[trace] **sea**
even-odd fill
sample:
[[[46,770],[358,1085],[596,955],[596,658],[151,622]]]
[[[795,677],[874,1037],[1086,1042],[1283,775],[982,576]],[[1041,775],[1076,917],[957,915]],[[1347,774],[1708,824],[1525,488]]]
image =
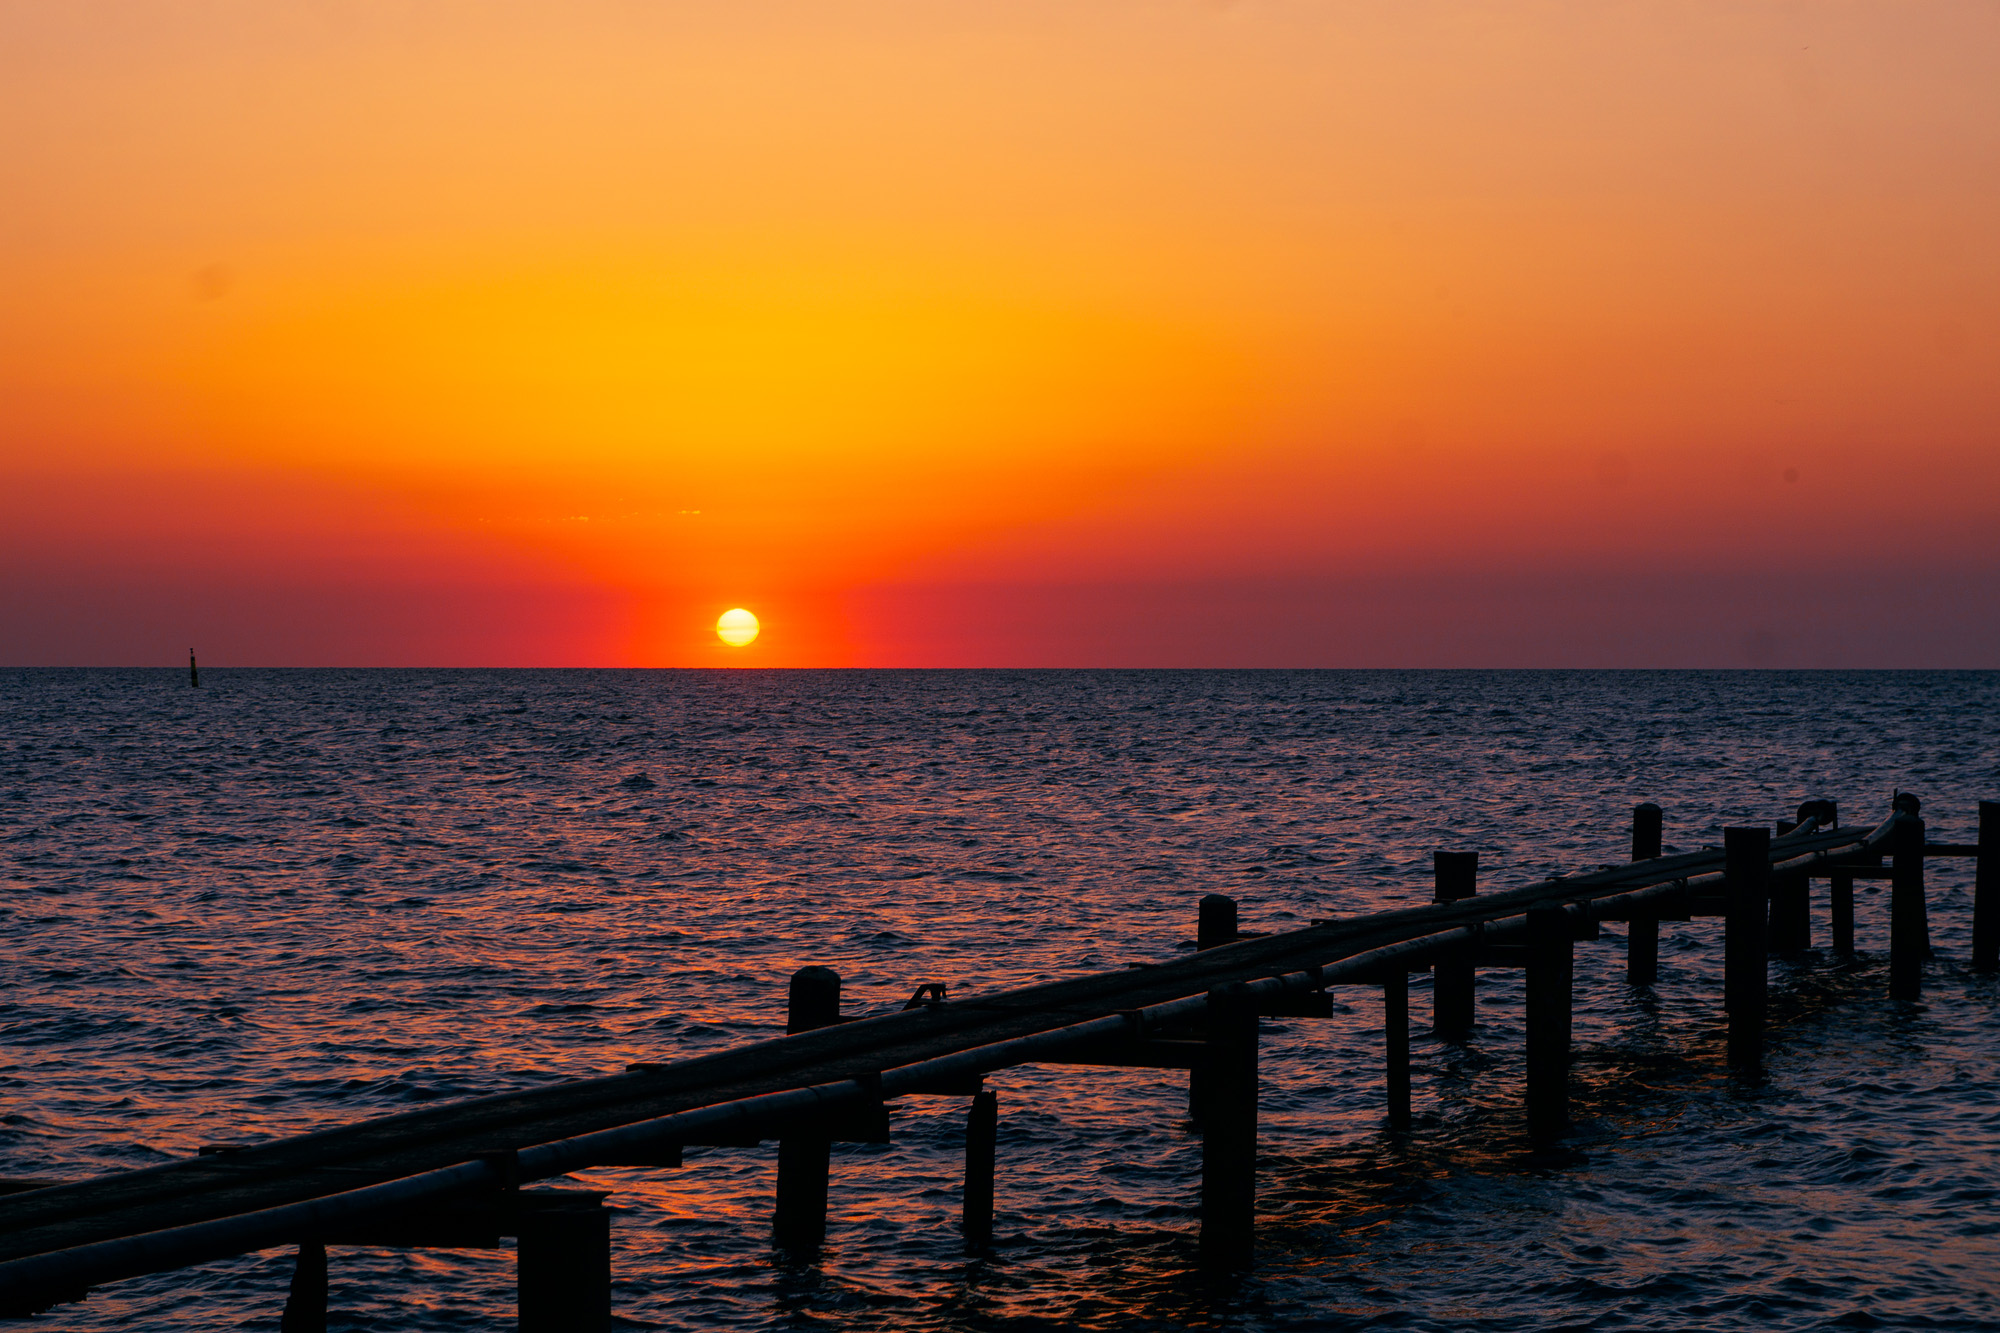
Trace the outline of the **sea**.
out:
[[[5,670],[0,690],[0,1176],[69,1180],[446,1101],[718,1050],[781,1033],[788,975],[806,964],[837,969],[851,1015],[895,1010],[925,982],[961,996],[1185,954],[1202,894],[1236,897],[1246,929],[1270,931],[1429,900],[1433,850],[1477,850],[1483,891],[1626,860],[1633,804],[1661,804],[1669,850],[1719,845],[1725,825],[1772,823],[1809,798],[1838,800],[1843,824],[1874,826],[1899,790],[1920,795],[1932,841],[1972,841],[1978,800],[2000,798],[2000,672],[250,670],[208,669],[197,689],[169,670]],[[891,1143],[836,1146],[827,1248],[816,1264],[788,1260],[769,1245],[775,1147],[690,1149],[682,1168],[584,1171],[571,1183],[611,1192],[617,1327],[676,1330],[1641,1330],[2000,1329],[2000,983],[1968,970],[1971,863],[1934,860],[1927,881],[1935,947],[1921,1006],[1886,999],[1887,893],[1858,889],[1858,957],[1831,956],[1821,893],[1810,954],[1772,962],[1774,1026],[1763,1080],[1732,1079],[1721,1062],[1720,923],[1664,923],[1658,985],[1626,986],[1619,927],[1577,947],[1576,1129],[1558,1153],[1532,1153],[1524,1137],[1520,974],[1482,972],[1476,1033],[1463,1047],[1430,1039],[1427,982],[1413,978],[1415,1132],[1385,1131],[1380,994],[1343,988],[1332,1017],[1264,1023],[1256,1269],[1240,1278],[1205,1277],[1193,1261],[1200,1159],[1181,1072],[1036,1066],[1001,1073],[995,1243],[970,1254],[957,1230],[966,1104],[926,1097],[893,1106]],[[512,1252],[337,1248],[331,1254],[332,1329],[429,1331],[513,1326]],[[293,1257],[277,1250],[109,1285],[30,1324],[46,1330],[277,1329]]]

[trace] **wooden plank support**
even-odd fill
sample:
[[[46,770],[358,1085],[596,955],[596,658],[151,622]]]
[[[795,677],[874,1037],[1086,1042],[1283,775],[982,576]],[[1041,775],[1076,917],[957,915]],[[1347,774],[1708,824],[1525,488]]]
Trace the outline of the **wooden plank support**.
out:
[[[1895,874],[1892,869],[1871,864],[1822,864],[1808,868],[1805,873],[1814,878],[1837,878],[1845,876],[1850,879],[1873,880],[1893,880]]]
[[[1529,939],[1526,984],[1526,1094],[1529,1134],[1534,1143],[1545,1144],[1557,1140],[1568,1130],[1568,1076],[1572,1030],[1573,925],[1560,903],[1537,903],[1526,913]]]
[[[800,1132],[785,1134],[779,1142],[773,1230],[774,1245],[803,1257],[817,1253],[824,1241],[829,1183],[831,1134]],[[788,994],[787,1034],[811,1031],[840,1023],[840,976],[830,968],[806,966],[792,976]]]
[[[1892,840],[1891,928],[1889,993],[1893,1000],[1914,1002],[1921,997],[1923,965],[1929,954],[1924,865],[1924,824],[1913,808],[1917,799],[1906,794],[1896,798],[1904,817]]]
[[[281,1318],[281,1333],[326,1333],[329,1289],[326,1249],[324,1243],[316,1238],[300,1242],[286,1303]]]
[[[600,1204],[536,1209],[524,1212],[520,1220],[517,1254],[517,1304],[519,1333],[605,1333],[611,1322],[610,1213]]]
[[[1738,1072],[1753,1073],[1760,1069],[1767,1002],[1767,969],[1765,944],[1771,832],[1766,827],[1726,827],[1724,834],[1727,909],[1725,931],[1725,1007],[1727,1018],[1727,1061]]]
[[[968,1246],[976,1248],[988,1245],[992,1238],[997,1140],[997,1093],[981,1090],[971,1100],[967,1123],[961,1229]]]
[[[1978,805],[1978,825],[1977,860],[1975,872],[1972,964],[1976,969],[1989,970],[2000,968],[2000,802],[1982,800]]]
[[[1657,980],[1659,917],[1635,917],[1629,919],[1627,929],[1627,984],[1633,986],[1652,986]],[[1663,811],[1657,804],[1647,802],[1634,807],[1632,814],[1632,860],[1636,862],[1657,859],[1662,855]]]
[[[1203,1144],[1199,1257],[1204,1266],[1217,1269],[1247,1268],[1253,1258],[1258,1098],[1258,1020],[1255,1001],[1242,983],[1232,983],[1208,992],[1207,1060],[1200,1072],[1204,1086],[1201,1125]]]
[[[1438,959],[1433,968],[1433,1033],[1450,1042],[1463,1042],[1469,1037],[1475,1021],[1475,963],[1469,956]],[[1478,852],[1435,851],[1434,856],[1434,902],[1462,901],[1477,895]]]
[[[1385,975],[1382,980],[1385,1053],[1385,1078],[1388,1128],[1394,1133],[1406,1133],[1412,1128],[1412,1105],[1408,974],[1399,970]]]

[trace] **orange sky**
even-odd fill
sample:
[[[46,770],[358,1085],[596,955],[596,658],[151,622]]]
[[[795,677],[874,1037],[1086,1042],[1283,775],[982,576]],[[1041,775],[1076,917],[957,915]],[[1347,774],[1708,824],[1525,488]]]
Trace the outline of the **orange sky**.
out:
[[[2000,664],[2000,78],[2000,8],[1990,4],[1450,4],[1316,0],[667,4],[636,1],[22,3],[0,4],[0,662],[169,662],[193,640],[217,663],[933,664]],[[1761,627],[1805,579],[1901,617],[1893,646],[1834,625]],[[764,620],[756,646],[723,649],[713,619],[740,604]],[[1460,636],[1415,627],[1458,616]]]

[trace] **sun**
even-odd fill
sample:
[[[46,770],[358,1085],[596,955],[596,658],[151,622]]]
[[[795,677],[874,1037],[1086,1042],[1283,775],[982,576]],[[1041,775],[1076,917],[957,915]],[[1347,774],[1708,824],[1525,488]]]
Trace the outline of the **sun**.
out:
[[[738,608],[726,611],[719,617],[715,630],[724,644],[733,647],[744,647],[755,641],[761,631],[757,617],[746,609]]]

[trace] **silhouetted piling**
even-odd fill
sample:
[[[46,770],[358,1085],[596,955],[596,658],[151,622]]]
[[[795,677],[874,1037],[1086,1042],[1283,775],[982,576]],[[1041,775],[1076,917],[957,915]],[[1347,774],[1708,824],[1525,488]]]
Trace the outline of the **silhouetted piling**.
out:
[[[781,1138],[779,1145],[773,1236],[778,1247],[808,1254],[817,1250],[824,1241],[827,1208],[831,1138],[825,1135],[791,1134]],[[800,1033],[839,1023],[841,979],[830,967],[805,967],[794,973],[789,986],[787,1033]]]
[[[1725,1007],[1727,1014],[1727,1059],[1732,1068],[1751,1073],[1761,1066],[1767,999],[1767,971],[1765,937],[1768,892],[1770,829],[1760,826],[1725,828]]]
[[[1657,918],[1635,917],[1627,922],[1627,983],[1634,986],[1651,986],[1657,979],[1659,924]],[[1634,807],[1632,814],[1632,860],[1636,862],[1658,858],[1662,853],[1663,811],[1657,804],[1647,802]]]
[[[1197,950],[1205,950],[1233,942],[1238,937],[1239,925],[1238,906],[1234,899],[1222,894],[1211,893],[1203,896],[1198,906]]]
[[[1248,1267],[1253,1254],[1258,1096],[1258,1021],[1254,999],[1240,982],[1209,991],[1203,1068],[1204,1099],[1203,1116],[1202,1208],[1199,1250],[1203,1265],[1218,1268]]]
[[[1567,1083],[1572,1033],[1573,938],[1568,914],[1560,904],[1545,901],[1532,906],[1527,913],[1526,1023],[1527,1109],[1530,1137],[1540,1144],[1560,1138],[1568,1129]]]
[[[1199,900],[1196,945],[1198,950],[1205,950],[1235,942],[1239,932],[1239,911],[1237,901],[1226,895],[1211,892]],[[1190,1120],[1198,1124],[1202,1121],[1204,1113],[1206,1076],[1201,1068],[1195,1068],[1189,1076],[1188,1112]]]
[[[610,1212],[599,1204],[526,1212],[520,1224],[517,1253],[518,1330],[522,1333],[605,1333],[611,1322]]]
[[[1975,873],[1972,963],[1975,968],[1990,970],[2000,966],[2000,864],[1996,864],[1996,858],[2000,858],[2000,802],[1980,801],[1978,807],[1978,837]]]
[[[1473,961],[1469,954],[1463,958],[1441,959],[1433,966],[1433,1032],[1441,1038],[1452,1041],[1463,1041],[1470,1033],[1475,1017],[1474,990],[1475,978]],[[1478,853],[1438,851],[1434,853],[1434,902],[1458,901],[1477,896]]]
[[[1770,877],[1766,944],[1769,953],[1783,955],[1800,953],[1810,948],[1810,899],[1809,880],[1804,873],[1784,872]]]
[[[983,1090],[973,1095],[968,1114],[965,1153],[965,1175],[961,1228],[968,1245],[983,1246],[990,1242],[992,1234],[997,1142],[997,1093]]]
[[[1831,946],[1836,954],[1851,955],[1854,951],[1854,875],[1835,871],[1829,878],[1829,903]]]
[[[324,1244],[316,1239],[300,1242],[287,1301],[281,1317],[281,1333],[326,1333],[328,1297],[329,1292],[327,1258]]]
[[[190,687],[200,687],[198,668],[194,652],[191,648],[189,661]]]
[[[1412,1102],[1410,1056],[1409,981],[1407,973],[1398,970],[1384,975],[1382,982],[1384,1009],[1387,1121],[1389,1129],[1394,1132],[1407,1132],[1412,1126]]]
[[[1906,811],[1899,819],[1892,846],[1890,973],[1889,995],[1895,1000],[1914,1001],[1921,997],[1923,962],[1929,955],[1924,860],[1925,824],[1913,811]]]

